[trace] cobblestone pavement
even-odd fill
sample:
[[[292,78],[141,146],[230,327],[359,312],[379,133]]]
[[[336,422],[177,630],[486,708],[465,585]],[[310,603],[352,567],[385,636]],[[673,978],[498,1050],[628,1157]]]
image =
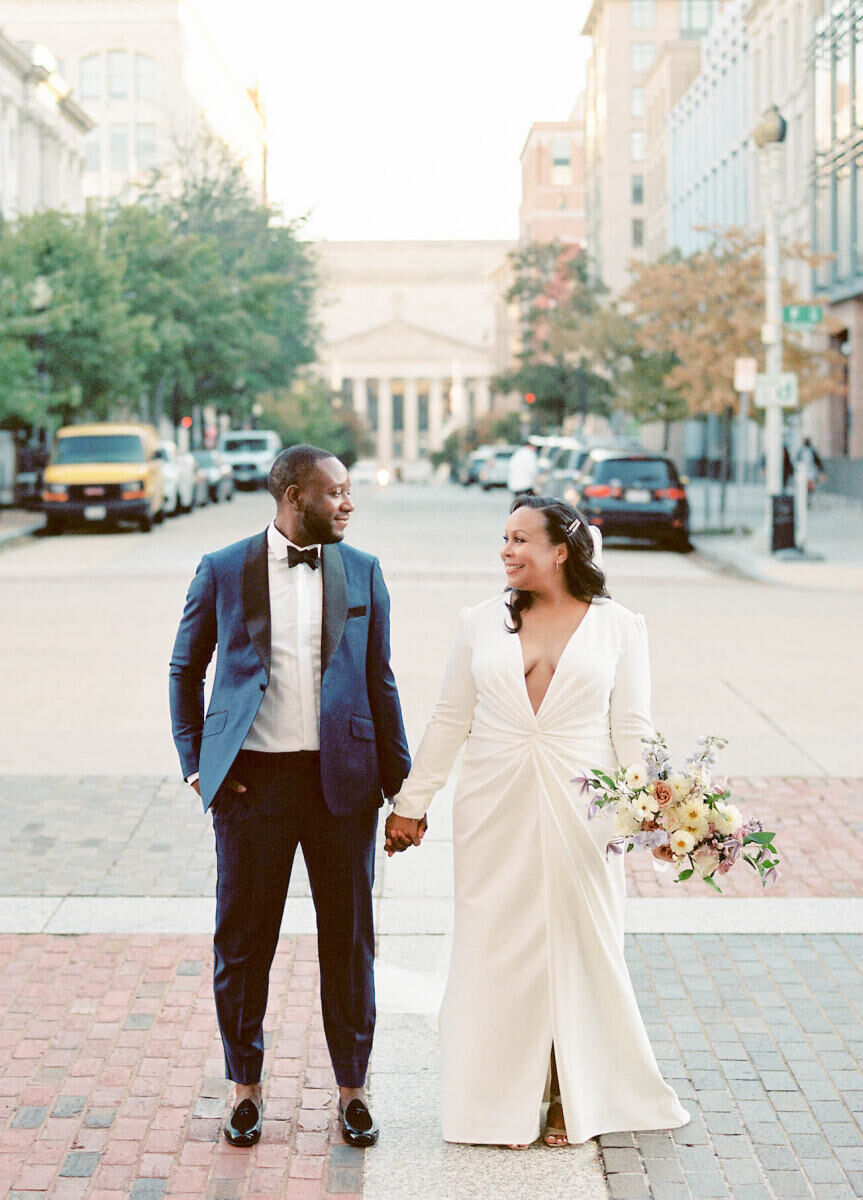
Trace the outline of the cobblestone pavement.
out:
[[[601,1148],[611,1200],[698,1200],[703,1197],[735,1197],[739,1200],[809,1197],[819,1200],[852,1200],[863,1195],[863,976],[861,936],[688,936],[638,935],[627,939],[627,958],[659,1065],[693,1116],[688,1126],[675,1132],[603,1135]]]
[[[228,1097],[212,999],[210,941],[201,937],[35,936],[0,936],[0,1194],[14,1200],[49,1197],[53,1200],[160,1200],[161,1196],[200,1200],[262,1200],[275,1194],[290,1200],[357,1197],[361,1190],[362,1153],[344,1145],[334,1124],[334,1084],[319,1016],[315,938],[301,937],[281,940],[272,972],[266,1030],[268,1073],[264,1080],[265,1118],[261,1142],[251,1150],[235,1150],[219,1135]]]
[[[0,809],[8,834],[0,847],[0,896],[213,896],[215,873],[212,827],[191,790],[171,778],[0,776]],[[754,778],[730,781],[748,812],[763,819],[766,828],[776,830],[783,861],[781,877],[769,896],[860,897],[863,887],[863,780]],[[668,875],[657,875],[647,854],[627,855],[630,896],[667,896],[679,892]],[[755,873],[741,867],[724,880],[723,892],[732,896],[755,896],[763,893]],[[290,895],[305,896],[310,893],[302,861],[298,854]],[[703,886],[687,893],[707,897],[715,894]],[[377,872],[376,894],[380,894],[382,872]],[[416,873],[424,867],[424,860],[416,860]]]

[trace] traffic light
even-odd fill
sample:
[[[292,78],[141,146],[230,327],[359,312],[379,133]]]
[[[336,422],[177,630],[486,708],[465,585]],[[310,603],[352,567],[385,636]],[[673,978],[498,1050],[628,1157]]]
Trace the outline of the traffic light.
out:
[[[193,426],[193,419],[190,415],[182,416],[181,423],[182,427],[189,429]]]
[[[534,404],[536,400],[535,394],[531,392],[525,393],[524,399],[526,404],[530,405]]]

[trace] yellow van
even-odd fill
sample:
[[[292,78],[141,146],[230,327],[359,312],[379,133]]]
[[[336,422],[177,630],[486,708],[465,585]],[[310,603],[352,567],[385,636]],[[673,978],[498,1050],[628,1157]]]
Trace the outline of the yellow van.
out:
[[[57,532],[71,523],[134,522],[141,531],[147,531],[164,517],[164,487],[161,460],[157,457],[158,435],[154,426],[131,423],[103,423],[63,427],[58,431],[43,479],[42,507],[46,517],[46,532]]]

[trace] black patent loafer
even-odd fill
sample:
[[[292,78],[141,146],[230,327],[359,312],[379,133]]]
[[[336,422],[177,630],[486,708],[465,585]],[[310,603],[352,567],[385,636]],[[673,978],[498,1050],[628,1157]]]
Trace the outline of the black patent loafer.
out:
[[[364,1101],[355,1098],[345,1107],[339,1099],[338,1110],[344,1141],[350,1145],[361,1148],[371,1147],[377,1143],[379,1136],[379,1129]]]
[[[251,1147],[258,1142],[261,1136],[262,1118],[262,1108],[258,1108],[252,1100],[244,1099],[234,1108],[223,1129],[224,1136],[229,1143],[236,1147],[245,1148]]]

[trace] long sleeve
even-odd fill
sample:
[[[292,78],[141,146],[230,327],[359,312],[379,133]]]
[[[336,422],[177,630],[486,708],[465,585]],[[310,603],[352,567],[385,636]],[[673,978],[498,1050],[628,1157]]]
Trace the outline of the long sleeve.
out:
[[[200,563],[188,591],[185,607],[176,637],[170,663],[169,680],[169,698],[174,740],[179,754],[183,776],[187,778],[198,770],[204,714],[204,682],[207,668],[216,647],[217,635],[215,578],[209,560],[206,556]]]
[[[623,634],[621,650],[610,700],[610,734],[619,764],[627,766],[641,761],[644,748],[641,739],[654,733],[650,707],[650,670],[646,627],[643,616],[633,614]]]
[[[393,811],[400,816],[417,819],[426,812],[434,795],[446,782],[458,751],[470,732],[476,700],[476,689],[471,666],[472,653],[467,625],[469,610],[464,609],[460,617],[458,632],[448,660],[440,697],[427,727],[409,775],[395,800]]]

